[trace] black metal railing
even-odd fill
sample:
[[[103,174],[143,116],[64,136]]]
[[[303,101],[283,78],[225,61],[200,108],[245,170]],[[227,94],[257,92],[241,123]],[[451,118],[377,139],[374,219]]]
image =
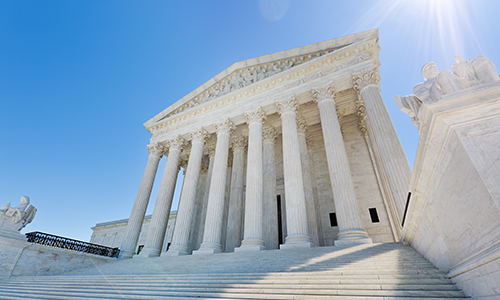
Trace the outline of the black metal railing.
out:
[[[119,248],[112,248],[104,246],[71,239],[40,232],[31,232],[26,234],[27,239],[28,237],[28,242],[43,245],[87,253],[110,257],[118,257],[120,251]]]

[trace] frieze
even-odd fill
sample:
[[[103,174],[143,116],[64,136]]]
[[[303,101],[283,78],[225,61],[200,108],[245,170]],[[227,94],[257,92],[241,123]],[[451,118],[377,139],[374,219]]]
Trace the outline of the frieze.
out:
[[[299,69],[294,72],[288,72],[279,77],[272,79],[274,80],[264,82],[249,89],[246,89],[229,97],[223,98],[219,101],[212,103],[201,108],[151,127],[147,129],[155,135],[160,135],[169,131],[177,129],[195,122],[195,117],[206,112],[231,104],[245,97],[249,97],[261,92],[268,91],[261,96],[273,95],[308,82],[352,66],[372,59],[374,49],[378,49],[375,42],[368,42],[355,47],[319,61],[309,66],[308,70],[312,71],[325,67],[326,64],[331,66],[306,76],[306,69]],[[354,53],[359,55],[344,63],[333,64],[339,60],[343,60],[350,57]],[[296,80],[283,85],[283,81],[289,81],[294,79]],[[281,85],[281,86],[270,91],[268,89]],[[366,53],[359,53],[364,50]],[[183,123],[186,120],[192,120]]]

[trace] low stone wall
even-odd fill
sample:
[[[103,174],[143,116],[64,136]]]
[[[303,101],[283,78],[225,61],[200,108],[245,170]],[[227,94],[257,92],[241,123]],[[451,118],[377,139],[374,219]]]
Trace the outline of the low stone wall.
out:
[[[23,241],[8,238],[0,237],[0,278],[4,278],[12,276],[16,276],[31,275],[31,276],[60,274],[68,271],[92,266],[116,260],[116,258],[106,257],[46,246],[33,244]]]

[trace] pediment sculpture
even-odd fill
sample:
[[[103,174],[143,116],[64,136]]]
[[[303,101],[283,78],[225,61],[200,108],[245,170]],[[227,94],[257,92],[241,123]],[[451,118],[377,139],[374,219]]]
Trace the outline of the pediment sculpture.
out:
[[[454,57],[457,63],[452,65],[452,71],[446,70],[439,72],[437,65],[433,62],[426,63],[422,68],[422,74],[425,81],[416,85],[413,89],[413,95],[403,96],[395,96],[394,99],[400,109],[411,117],[414,124],[418,127],[419,123],[418,114],[422,105],[428,103],[437,103],[444,95],[449,94],[475,86],[500,81],[500,77],[494,64],[488,59],[482,55],[475,58],[465,61],[458,55]]]
[[[29,197],[23,196],[20,200],[21,204],[11,208],[11,201],[1,207],[0,212],[0,229],[6,230],[19,231],[32,221],[34,218],[37,210],[30,202]]]

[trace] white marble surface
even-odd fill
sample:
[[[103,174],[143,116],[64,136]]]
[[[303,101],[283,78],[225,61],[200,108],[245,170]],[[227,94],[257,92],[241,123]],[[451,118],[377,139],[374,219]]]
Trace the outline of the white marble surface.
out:
[[[423,104],[419,115],[421,122],[421,135],[410,188],[412,195],[402,239],[416,249],[439,268],[448,271],[453,280],[469,295],[476,299],[492,299],[500,296],[500,290],[492,288],[491,282],[500,282],[500,274],[496,262],[500,257],[500,200],[498,190],[499,174],[500,146],[498,142],[500,125],[500,83],[491,83],[470,88],[457,93],[442,96],[438,102]]]

